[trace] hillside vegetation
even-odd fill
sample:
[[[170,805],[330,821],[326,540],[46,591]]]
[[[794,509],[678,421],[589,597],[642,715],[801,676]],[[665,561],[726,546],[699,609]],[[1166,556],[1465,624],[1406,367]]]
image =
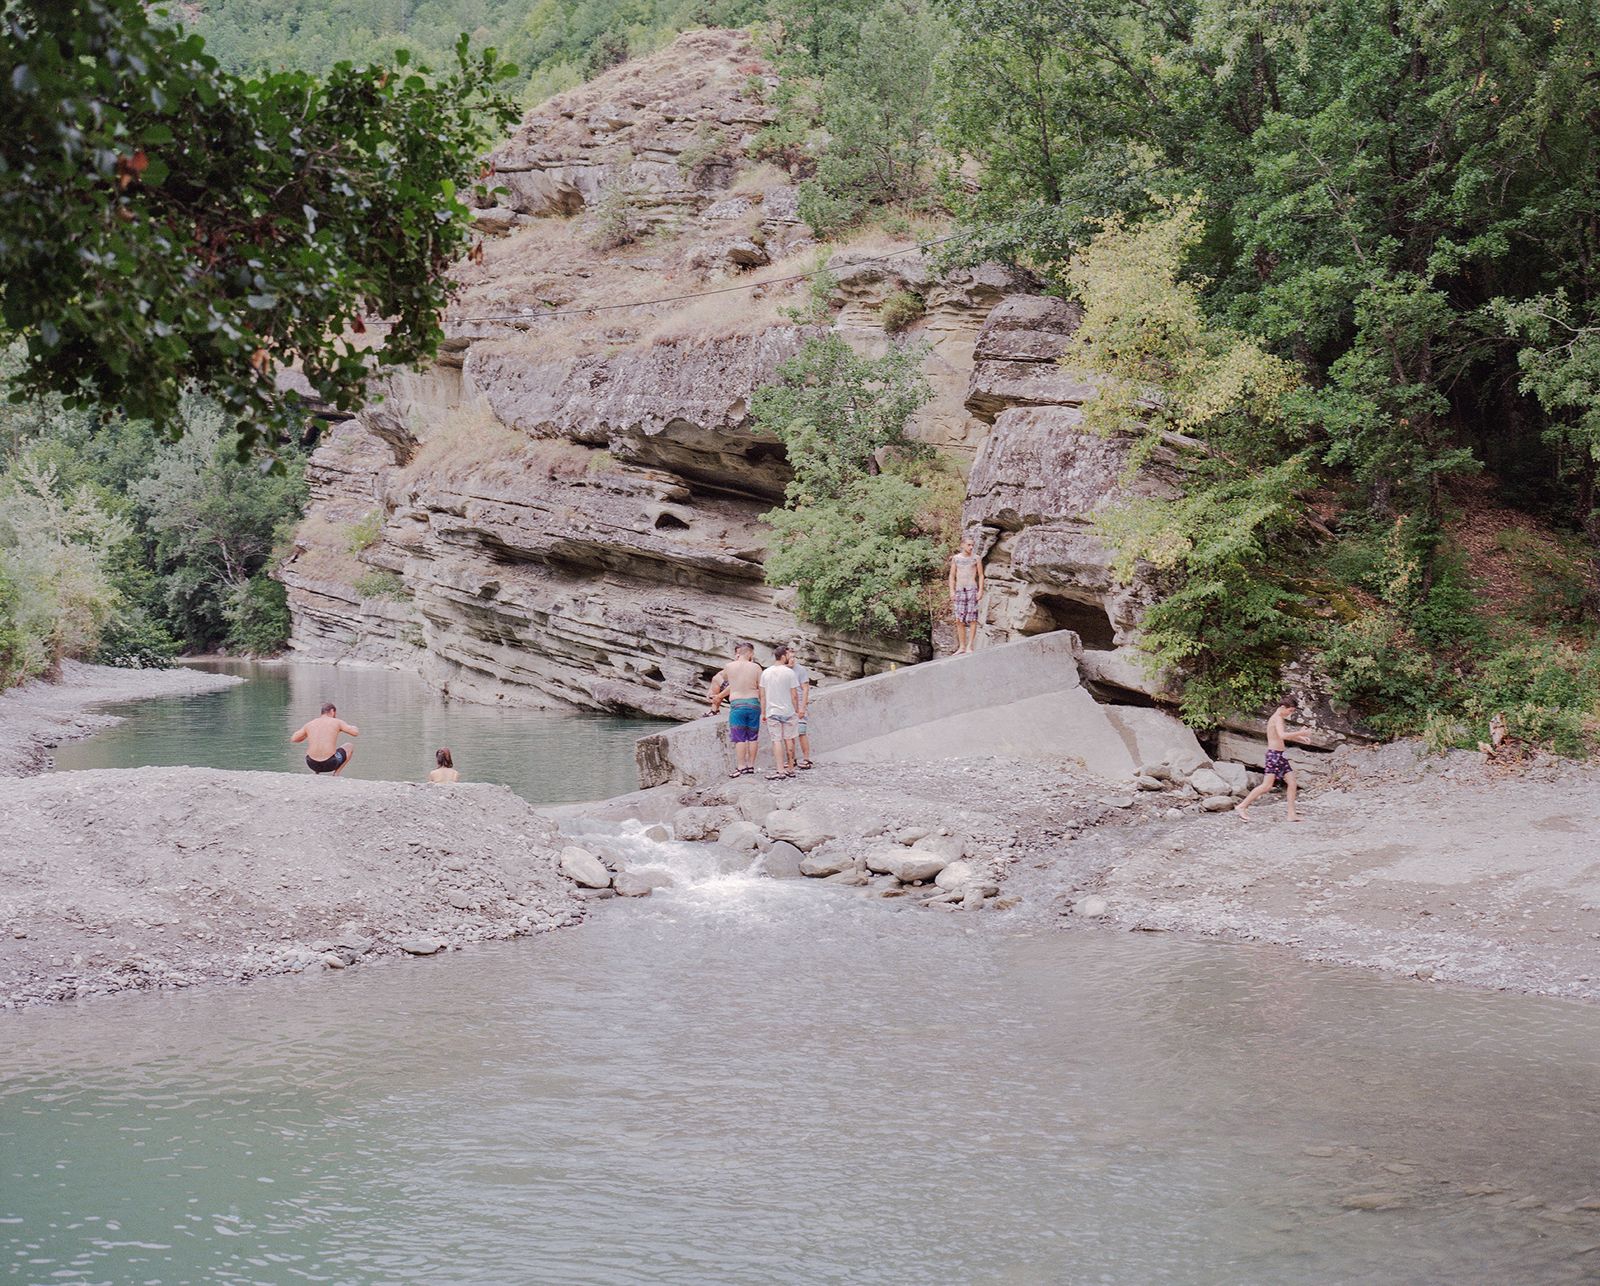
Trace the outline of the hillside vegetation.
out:
[[[1089,419],[1097,431],[1188,442],[1189,484],[1183,500],[1122,509],[1101,520],[1128,576],[1141,571],[1161,592],[1140,640],[1154,668],[1180,680],[1185,715],[1199,725],[1257,708],[1281,686],[1289,663],[1311,658],[1335,702],[1380,733],[1426,732],[1442,742],[1473,742],[1499,713],[1513,734],[1577,751],[1596,733],[1600,412],[1600,14],[1576,0],[1489,7],[1460,0],[1370,0],[1254,5],[1191,0],[1156,7],[1119,0],[845,0],[778,0],[781,115],[759,146],[806,179],[801,209],[820,232],[931,210],[951,214],[965,231],[956,256],[1007,258],[1088,310],[1070,361],[1105,382]]]
[[[653,51],[691,26],[739,26],[761,16],[760,0],[198,0],[184,9],[183,16],[206,41],[208,50],[232,71],[249,72],[284,67],[322,73],[341,61],[387,61],[398,48],[406,48],[432,66],[449,66],[457,39],[465,32],[476,47],[494,47],[521,70],[516,83],[529,107],[628,58]]]

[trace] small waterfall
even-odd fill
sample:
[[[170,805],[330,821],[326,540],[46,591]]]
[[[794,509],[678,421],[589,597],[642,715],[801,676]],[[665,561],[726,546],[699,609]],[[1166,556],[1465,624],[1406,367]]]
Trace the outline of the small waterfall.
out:
[[[587,841],[625,870],[648,876],[661,876],[668,882],[661,890],[693,891],[718,894],[750,892],[763,877],[760,855],[736,851],[713,843],[654,839],[647,832],[653,828],[632,819],[613,824],[578,822],[570,828],[572,840],[581,845]]]

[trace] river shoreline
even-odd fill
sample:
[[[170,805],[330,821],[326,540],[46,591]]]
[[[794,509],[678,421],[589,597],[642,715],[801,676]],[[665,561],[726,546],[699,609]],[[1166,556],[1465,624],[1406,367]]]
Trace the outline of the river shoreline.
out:
[[[617,868],[635,865],[639,853],[607,852],[606,831],[623,822],[667,824],[676,839],[712,845],[719,859],[791,878],[819,870],[837,895],[874,898],[913,914],[960,912],[977,928],[1158,933],[1274,945],[1310,961],[1377,970],[1418,980],[1600,1001],[1600,862],[1590,838],[1600,832],[1600,769],[1542,757],[1506,773],[1465,752],[1431,758],[1401,745],[1340,753],[1331,772],[1305,783],[1302,825],[1286,823],[1280,796],[1258,805],[1249,823],[1164,791],[1130,791],[1068,764],[974,756],[861,766],[827,761],[789,783],[750,778],[704,787],[666,786],[587,804],[537,810],[506,792],[491,812],[523,814],[522,834],[537,830],[543,868],[574,835]],[[53,747],[117,723],[95,705],[229,687],[236,678],[194,670],[128,671],[69,665],[60,684],[31,684],[0,697],[0,801],[9,831],[0,843],[0,972],[8,976],[0,1004],[13,1005],[355,963],[335,931],[402,956],[401,939],[435,936],[444,946],[528,932],[533,923],[514,902],[485,919],[479,906],[450,906],[470,898],[475,846],[495,818],[471,816],[429,850],[449,886],[433,927],[400,909],[384,858],[305,876],[301,849],[313,842],[256,800],[276,792],[303,830],[319,817],[322,783],[296,776],[194,769],[112,769],[41,777]],[[397,783],[338,782],[341,808],[368,811],[400,849],[417,804],[438,798]],[[898,878],[883,855],[960,861],[966,881]],[[540,898],[539,928],[578,919],[579,893],[562,881],[562,899]],[[213,925],[206,898],[240,879],[244,897],[225,925]],[[343,886],[350,910],[338,919],[314,897],[324,880]],[[118,896],[137,907],[150,885],[171,894],[157,910],[120,912]],[[196,854],[223,862],[201,882],[181,877]],[[228,853],[257,852],[260,866],[225,871]],[[143,834],[151,852],[128,854],[129,837]],[[100,902],[85,915],[86,890]],[[558,841],[548,818],[569,833]]]
[[[162,669],[127,669],[64,661],[58,681],[33,680],[0,694],[0,778],[29,777],[48,770],[52,749],[66,742],[85,738],[122,722],[119,717],[96,709],[107,704],[222,690],[243,681],[239,677],[178,666]]]

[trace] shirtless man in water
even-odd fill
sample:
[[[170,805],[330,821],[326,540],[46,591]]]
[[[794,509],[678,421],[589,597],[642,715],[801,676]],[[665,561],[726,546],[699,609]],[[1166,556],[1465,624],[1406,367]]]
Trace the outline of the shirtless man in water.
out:
[[[730,778],[753,774],[757,766],[758,741],[761,721],[760,682],[763,668],[753,660],[753,643],[742,641],[735,644],[733,661],[713,678],[709,694],[711,713],[716,716],[724,699],[729,700],[729,730],[735,753],[735,763]]]
[[[1292,822],[1302,821],[1296,810],[1297,783],[1294,770],[1285,753],[1286,743],[1290,741],[1305,743],[1310,740],[1309,734],[1289,732],[1286,728],[1287,721],[1298,713],[1298,701],[1293,695],[1286,695],[1280,701],[1277,708],[1266,724],[1267,748],[1264,765],[1264,779],[1234,810],[1242,820],[1248,820],[1248,808],[1261,796],[1272,790],[1280,777],[1285,781],[1287,789],[1287,819]]]
[[[335,704],[328,702],[322,706],[320,716],[301,727],[291,738],[291,743],[307,743],[306,765],[314,773],[339,775],[353,758],[354,746],[337,744],[341,733],[353,738],[359,735],[358,728],[339,720]]]

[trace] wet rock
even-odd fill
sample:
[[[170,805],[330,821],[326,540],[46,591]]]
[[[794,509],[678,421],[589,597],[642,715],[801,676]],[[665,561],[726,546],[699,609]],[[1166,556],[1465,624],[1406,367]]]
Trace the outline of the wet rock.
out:
[[[835,873],[824,878],[823,882],[842,885],[850,887],[862,887],[870,884],[870,878],[863,872],[851,869]]]
[[[1086,918],[1101,918],[1107,915],[1109,909],[1108,904],[1104,898],[1097,896],[1088,896],[1078,901],[1073,908],[1075,913]]]
[[[735,819],[733,811],[722,807],[691,807],[679,810],[673,817],[673,832],[678,839],[694,842],[718,839],[724,827],[733,823]]]
[[[1206,797],[1202,800],[1201,807],[1207,812],[1216,813],[1232,809],[1237,801],[1230,794],[1219,794]]]
[[[613,888],[618,897],[632,898],[648,896],[657,885],[653,880],[639,873],[623,871],[613,879]]]
[[[400,939],[396,944],[401,951],[414,956],[427,956],[435,954],[443,950],[445,943],[436,937],[422,936],[416,936]]]
[[[778,810],[768,814],[763,824],[766,834],[775,841],[786,841],[804,852],[818,847],[833,837],[832,833],[803,813],[793,810]]]
[[[645,837],[657,843],[664,843],[673,840],[673,831],[660,824],[655,824],[646,828],[644,832]],[[682,835],[684,839],[695,838],[701,838],[701,836],[694,836]]]
[[[603,889],[610,885],[612,878],[611,873],[595,854],[578,846],[567,846],[561,850],[558,868],[561,874],[583,888],[592,889]]]
[[[742,820],[731,821],[721,828],[718,838],[719,843],[725,847],[741,852],[752,852],[756,850],[761,837],[761,831],[754,823]]]
[[[584,887],[580,886],[576,891],[577,896],[586,900],[607,900],[617,897],[616,890],[610,887],[598,888]]]
[[[347,967],[349,962],[339,954],[330,952],[324,954],[321,958],[325,968],[342,970]]]
[[[802,875],[802,863],[805,859],[805,855],[800,848],[785,840],[777,840],[761,859],[762,867],[767,875],[774,878],[796,878]]]

